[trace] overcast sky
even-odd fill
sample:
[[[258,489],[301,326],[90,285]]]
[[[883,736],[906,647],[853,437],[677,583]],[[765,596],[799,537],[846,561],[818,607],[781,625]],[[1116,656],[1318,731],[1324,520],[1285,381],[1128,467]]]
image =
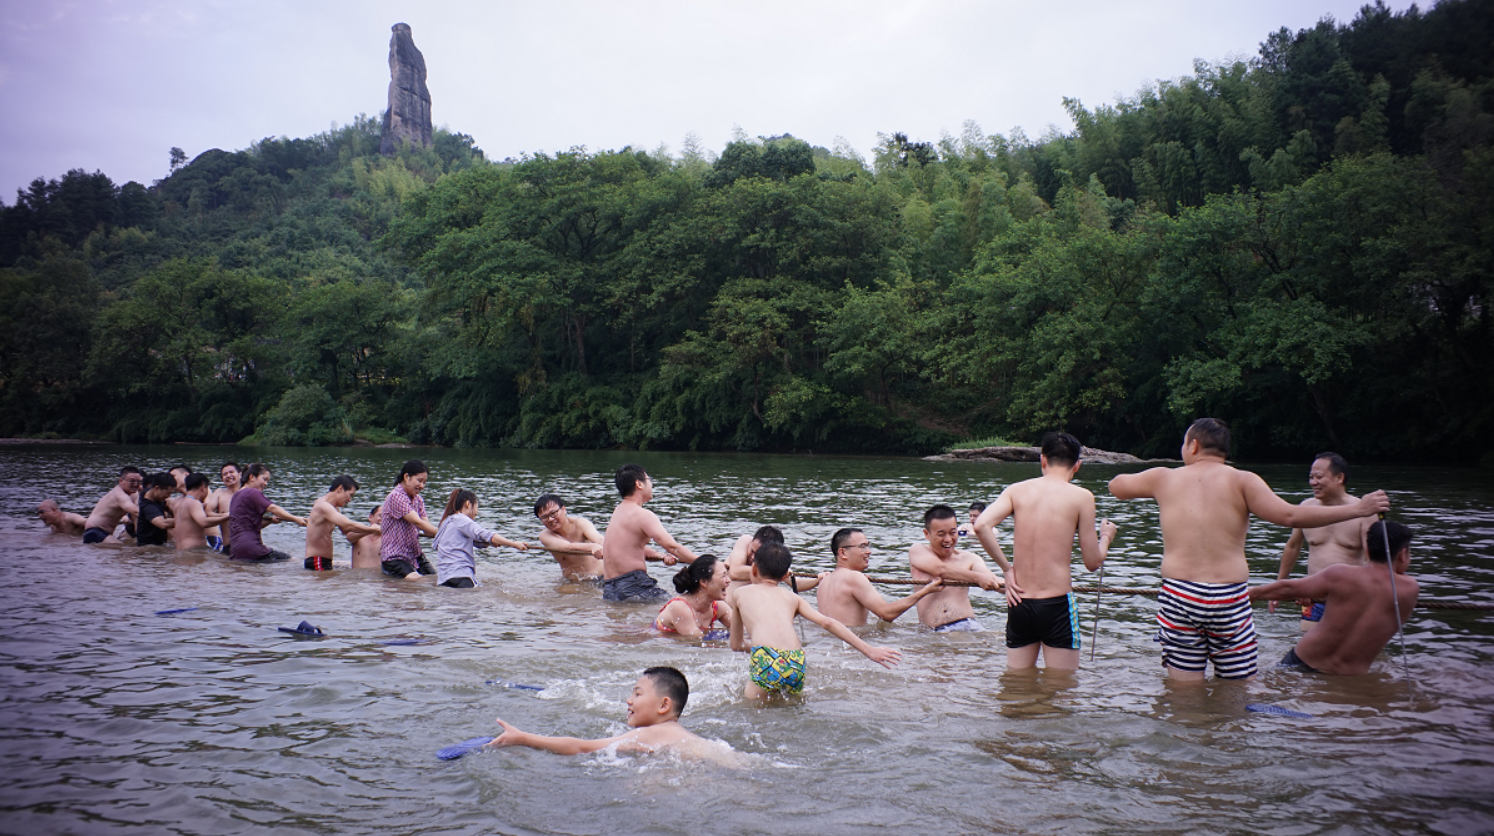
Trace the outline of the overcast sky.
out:
[[[1061,100],[1073,96],[1091,107],[1128,97],[1157,80],[1191,75],[1195,58],[1215,62],[1251,58],[1270,31],[1310,27],[1324,16],[1351,22],[1363,0],[1021,0],[752,0],[545,0],[527,3],[358,0],[0,0],[0,200],[13,205],[16,191],[37,177],[58,178],[70,169],[101,170],[116,182],[152,183],[168,174],[170,147],[179,145],[191,158],[213,147],[237,151],[266,136],[308,137],[387,107],[389,26],[406,21],[426,61],[435,125],[471,135],[490,159],[569,149],[664,148],[677,154],[692,133],[707,152],[719,152],[738,129],[753,137],[788,133],[827,148],[842,142],[868,156],[880,133],[903,131],[919,141],[960,134],[969,120],[988,133],[1071,131]]]

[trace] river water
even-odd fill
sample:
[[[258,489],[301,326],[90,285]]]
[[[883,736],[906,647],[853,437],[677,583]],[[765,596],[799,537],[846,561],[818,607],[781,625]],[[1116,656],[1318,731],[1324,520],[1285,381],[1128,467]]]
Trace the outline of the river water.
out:
[[[1264,673],[1255,683],[1170,687],[1152,637],[1153,600],[1139,596],[1082,597],[1085,664],[1076,677],[1004,674],[1003,599],[977,590],[971,597],[991,632],[948,636],[920,632],[912,613],[868,638],[901,649],[904,663],[888,672],[808,624],[809,684],[803,704],[760,708],[742,702],[745,655],[649,633],[654,608],[604,604],[594,586],[564,583],[545,552],[479,551],[479,589],[466,591],[385,580],[375,571],[305,572],[298,563],[239,567],[214,556],[149,549],[90,547],[42,531],[31,510],[47,495],[84,515],[125,463],[161,470],[180,461],[213,473],[224,457],[265,460],[274,470],[270,499],[302,515],[336,473],[351,472],[365,487],[351,507],[357,517],[382,499],[408,451],[29,445],[0,448],[0,543],[7,558],[0,657],[4,710],[0,830],[9,833],[857,833],[882,829],[929,832],[1487,833],[1494,829],[1494,613],[1417,610],[1392,647],[1365,677],[1331,678],[1271,669],[1297,636],[1296,616],[1257,614]],[[828,537],[841,524],[863,527],[874,546],[872,573],[902,576],[926,506],[988,500],[1007,483],[1036,474],[1036,466],[894,459],[595,452],[421,450],[432,476],[425,497],[434,517],[453,486],[476,490],[481,522],[511,537],[535,540],[534,496],[552,490],[601,526],[616,501],[611,472],[627,460],[645,465],[658,486],[650,506],[678,539],[698,552],[726,553],[734,537],[768,522],[782,527],[800,570],[829,568]],[[1414,535],[1412,568],[1427,598],[1494,603],[1494,487],[1486,471],[1367,467],[1355,469],[1353,488],[1384,487]],[[624,731],[624,700],[639,671],[656,663],[680,667],[693,686],[684,724],[744,754],[740,769],[602,753],[570,758],[524,749],[493,750],[442,763],[437,748],[496,730],[495,716],[535,732],[593,737]],[[1079,479],[1122,530],[1105,573],[1106,585],[1155,587],[1161,550],[1154,504],[1110,499],[1103,483],[1121,467],[1084,466]],[[1256,579],[1272,578],[1288,531],[1257,522],[1247,544]],[[1292,501],[1307,496],[1305,463],[1255,468]],[[302,555],[302,530],[283,524],[265,530],[270,546]],[[303,641],[275,631],[308,618],[329,637]],[[1306,719],[1246,711],[1246,703],[1269,703],[1312,715]],[[1087,658],[1096,609],[1100,614],[1096,659]],[[496,680],[540,686],[540,692],[486,683]],[[338,536],[337,565],[347,566],[347,544]]]

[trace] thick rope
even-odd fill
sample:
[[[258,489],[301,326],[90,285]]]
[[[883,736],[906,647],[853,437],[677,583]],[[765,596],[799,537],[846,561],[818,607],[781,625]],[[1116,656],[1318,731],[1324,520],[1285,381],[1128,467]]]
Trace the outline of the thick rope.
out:
[[[1429,599],[1419,599],[1415,607],[1430,610],[1470,611],[1494,611],[1494,602],[1473,602]],[[1161,590],[1154,588],[1140,588],[1105,586],[1074,586],[1071,590],[1075,593],[1111,593],[1124,595],[1157,596]],[[868,575],[868,579],[875,583],[891,585],[924,585],[927,581],[893,577]],[[975,583],[959,581],[947,581],[942,585],[952,587],[979,587]],[[795,573],[796,578],[813,579],[818,575],[810,573]]]

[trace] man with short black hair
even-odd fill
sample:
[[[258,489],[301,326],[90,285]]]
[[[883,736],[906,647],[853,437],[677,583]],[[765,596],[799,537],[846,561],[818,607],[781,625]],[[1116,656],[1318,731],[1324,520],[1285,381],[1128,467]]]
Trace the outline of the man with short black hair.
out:
[[[659,602],[670,597],[646,572],[646,546],[651,541],[657,543],[669,553],[664,562],[667,566],[677,561],[692,563],[697,557],[692,551],[680,544],[664,529],[657,516],[642,506],[653,497],[653,482],[641,466],[629,463],[616,472],[615,481],[621,497],[604,535],[603,552],[603,599],[611,601]]]
[[[149,475],[145,482],[145,487],[138,504],[138,514],[136,518],[136,539],[138,545],[166,545],[168,532],[175,524],[167,509],[167,501],[174,492],[177,485],[176,479],[168,471]]]
[[[913,580],[925,582],[939,578],[946,584],[920,600],[917,605],[920,624],[938,632],[979,632],[986,628],[976,618],[969,599],[969,586],[949,586],[951,581],[973,584],[987,590],[1002,589],[1004,581],[996,577],[977,554],[958,548],[958,516],[950,506],[939,504],[925,511],[923,532],[927,542],[914,544],[908,552]]]
[[[1294,528],[1282,552],[1277,579],[1288,579],[1297,562],[1304,542],[1309,546],[1307,574],[1313,574],[1336,564],[1363,565],[1366,560],[1365,534],[1373,520],[1367,516],[1310,529]],[[1303,501],[1301,505],[1344,505],[1358,500],[1347,492],[1347,461],[1335,452],[1325,452],[1317,455],[1311,463],[1308,482],[1314,496]],[[1321,619],[1325,604],[1304,599],[1298,602],[1301,608],[1300,627],[1304,632]],[[1275,612],[1276,600],[1271,600],[1267,611]]]
[[[120,469],[117,485],[101,497],[86,520],[82,540],[86,544],[108,543],[117,545],[120,541],[114,536],[114,530],[124,518],[134,519],[139,511],[134,495],[139,492],[144,481],[144,475],[138,467],[126,466]]]
[[[304,568],[311,570],[329,570],[333,568],[333,529],[339,529],[346,535],[350,533],[373,534],[381,533],[378,526],[360,523],[345,516],[340,510],[351,502],[359,487],[358,483],[350,475],[342,474],[332,481],[328,492],[316,500],[307,518]]]

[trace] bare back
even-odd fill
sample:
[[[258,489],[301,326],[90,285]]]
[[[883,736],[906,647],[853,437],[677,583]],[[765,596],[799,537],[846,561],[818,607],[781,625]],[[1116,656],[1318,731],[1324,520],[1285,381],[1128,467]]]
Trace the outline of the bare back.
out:
[[[603,577],[609,579],[646,568],[645,548],[649,542],[662,536],[668,538],[656,516],[639,504],[624,499],[616,508],[610,520],[603,539]]]
[[[1062,596],[1071,591],[1071,564],[1075,538],[1081,531],[1094,529],[1095,505],[1092,493],[1063,479],[1043,476],[1009,486],[1003,493],[1010,500],[1014,519],[1013,552],[1012,561],[1016,584],[1022,589],[1024,597],[1047,598]]]
[[[175,521],[172,531],[172,539],[178,549],[206,548],[208,529],[216,527],[207,525],[207,517],[203,503],[193,496],[188,495],[180,498],[177,503]]]
[[[1244,549],[1249,513],[1244,478],[1250,476],[1219,460],[1207,459],[1175,468],[1154,468],[1137,476],[1150,477],[1153,496],[1158,503],[1164,546],[1161,575],[1166,578],[1207,583],[1235,583],[1247,581],[1249,574]]]
[[[753,646],[764,646],[782,650],[798,649],[802,646],[792,623],[801,606],[807,606],[801,597],[776,583],[753,583],[733,588],[728,595],[728,600],[741,623],[740,631],[750,636]]]
[[[1367,563],[1362,566],[1338,565],[1324,570],[1320,577],[1326,592],[1322,620],[1308,631],[1298,644],[1297,653],[1304,662],[1321,671],[1337,674],[1361,674],[1367,672],[1376,657],[1397,631],[1395,604],[1391,595],[1390,571],[1384,563]],[[1395,586],[1402,619],[1411,614],[1420,590],[1416,581],[1408,575],[1396,574]]]

